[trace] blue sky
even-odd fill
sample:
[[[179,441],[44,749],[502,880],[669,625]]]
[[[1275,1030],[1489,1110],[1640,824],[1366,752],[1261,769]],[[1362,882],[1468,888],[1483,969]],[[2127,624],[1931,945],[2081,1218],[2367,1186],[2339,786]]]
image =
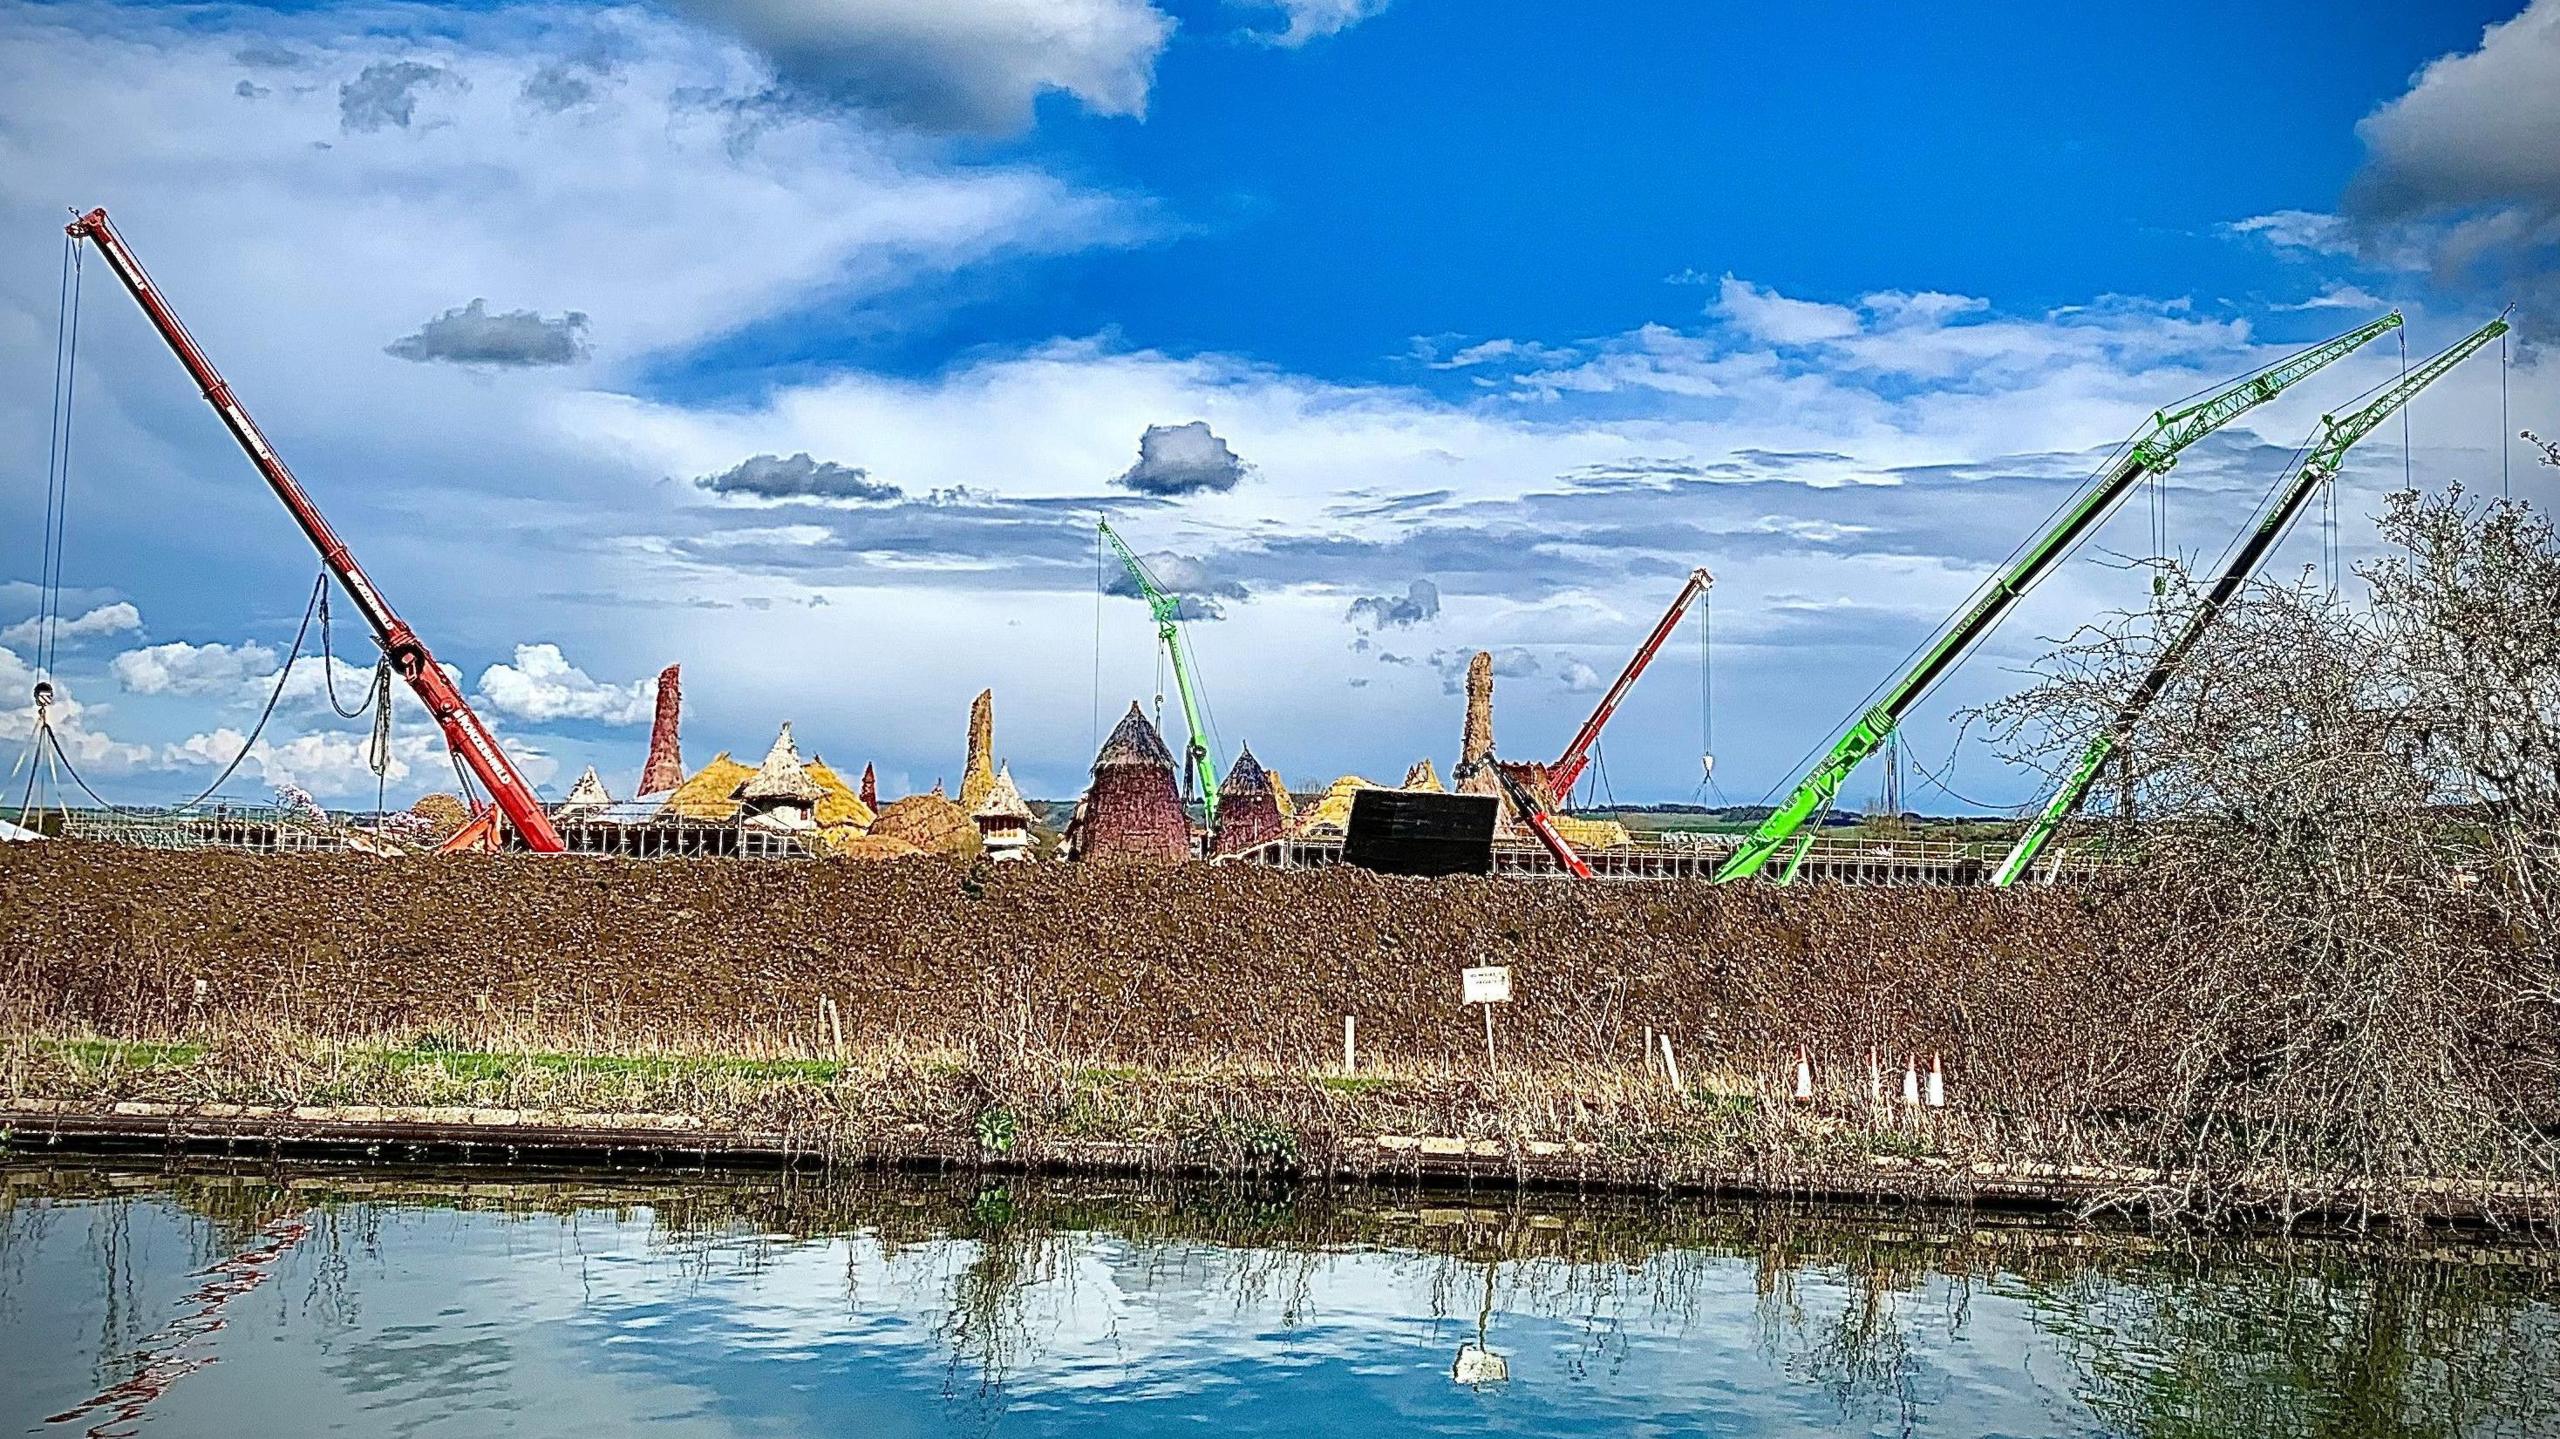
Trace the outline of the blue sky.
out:
[[[1504,752],[1551,751],[1693,564],[1715,569],[1715,799],[1760,799],[2150,408],[2399,304],[2424,355],[2516,300],[2525,344],[2510,371],[2478,361],[2421,402],[2406,473],[2537,492],[2499,417],[2560,429],[2560,384],[2529,342],[2560,296],[2560,5],[2082,7],[1538,6],[1447,1],[679,0],[662,6],[0,6],[0,426],[21,461],[0,495],[0,685],[29,683],[35,576],[62,212],[103,202],[371,569],[555,793],[590,762],[623,794],[639,767],[649,675],[686,666],[689,759],[762,748],[783,718],[834,763],[877,762],[890,791],[956,778],[968,696],[996,688],[1000,747],[1034,794],[1074,792],[1096,724],[1156,687],[1142,608],[1095,594],[1090,520],[1101,509],[1217,613],[1194,627],[1225,753],[1245,739],[1294,786],[1450,758],[1458,729],[1449,676],[1473,648],[1497,652]],[[116,798],[190,794],[239,746],[291,638],[313,570],[306,552],[120,294],[88,292],[66,609],[88,621],[56,665],[85,769]],[[2147,521],[2130,514],[2048,584],[1911,726],[1913,749],[1969,798],[2016,804],[2036,789],[1956,723],[2071,626],[2144,593],[2113,556],[2148,554]],[[2398,367],[2394,341],[2249,419],[2182,466],[2168,499],[2173,547],[2209,559],[2317,416]],[[1627,800],[1699,796],[1697,658],[1688,635],[1611,729],[1611,788]],[[238,784],[371,798],[360,742],[299,679]],[[2395,436],[2362,449],[2345,500],[2358,517],[2404,472]],[[431,787],[443,762],[411,715],[394,792]]]

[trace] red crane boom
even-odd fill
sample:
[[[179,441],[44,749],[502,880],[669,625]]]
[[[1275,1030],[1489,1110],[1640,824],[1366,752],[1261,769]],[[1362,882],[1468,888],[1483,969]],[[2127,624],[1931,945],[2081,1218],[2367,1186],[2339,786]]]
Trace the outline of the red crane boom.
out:
[[[412,628],[391,609],[230,390],[110,223],[104,208],[97,208],[70,223],[67,234],[93,243],[138,303],[366,619],[393,668],[407,681],[443,732],[450,747],[487,788],[498,809],[530,849],[548,854],[566,851],[541,802]]]
[[[1590,750],[1626,693],[1664,644],[1689,606],[1713,583],[1713,577],[1703,566],[1692,571],[1681,591],[1561,755],[1547,770],[1548,785],[1557,803],[1564,803],[1588,762]]]

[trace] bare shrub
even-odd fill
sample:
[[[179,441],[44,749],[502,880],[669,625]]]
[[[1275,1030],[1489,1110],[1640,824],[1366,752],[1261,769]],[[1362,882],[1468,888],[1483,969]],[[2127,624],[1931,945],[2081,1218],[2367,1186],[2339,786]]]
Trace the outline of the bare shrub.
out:
[[[2455,1191],[2508,1208],[2549,1207],[2554,1031],[2553,901],[2560,834],[2560,547],[2548,522],[2520,502],[2473,502],[2456,489],[2444,496],[2394,495],[2380,523],[2392,553],[2359,569],[2363,594],[2349,598],[2312,581],[2255,584],[2233,600],[2118,748],[2092,799],[2082,839],[2136,858],[2130,883],[2154,891],[2166,924],[2147,1011],[2177,1029],[2153,1137],[2169,1206],[2211,1209],[2241,1191],[2276,1194],[2280,1209],[2344,1206],[2369,1216],[2426,1212]],[[2201,600],[2181,578],[2155,610],[2115,616],[2064,641],[2028,690],[1983,711],[2010,756],[2060,774],[2106,725]]]

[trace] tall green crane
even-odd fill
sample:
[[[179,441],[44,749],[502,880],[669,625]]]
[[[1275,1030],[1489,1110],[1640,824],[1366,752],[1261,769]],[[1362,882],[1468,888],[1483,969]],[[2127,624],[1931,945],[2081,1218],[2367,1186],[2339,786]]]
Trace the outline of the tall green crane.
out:
[[[1151,611],[1157,626],[1159,646],[1170,659],[1188,731],[1183,764],[1183,790],[1187,801],[1196,779],[1206,822],[1215,825],[1219,783],[1196,696],[1193,676],[1181,628],[1181,597],[1168,592],[1105,519],[1098,522],[1099,534],[1108,542]]]
[[[1727,882],[1757,874],[1819,813],[1827,809],[1858,764],[1881,746],[1912,707],[2056,563],[2109,515],[2117,502],[2140,480],[2169,470],[2183,449],[2306,377],[2403,323],[2395,310],[2370,323],[2281,360],[2199,401],[2156,414],[2144,435],[2004,571],[1925,654],[1864,712],[1780,807],[1747,838],[1715,873],[1716,882]],[[1780,879],[1792,878],[1794,860]]]
[[[2085,799],[2101,769],[2151,707],[2208,628],[2278,544],[2319,489],[2336,477],[2347,451],[2430,384],[2509,329],[2503,317],[2487,324],[2378,393],[2370,402],[2343,417],[2323,416],[2321,429],[2287,479],[2279,483],[2259,524],[2241,538],[2213,587],[2168,646],[2163,649],[2108,726],[2091,739],[2072,770],[1993,875],[1993,884],[2006,887],[2020,878]]]

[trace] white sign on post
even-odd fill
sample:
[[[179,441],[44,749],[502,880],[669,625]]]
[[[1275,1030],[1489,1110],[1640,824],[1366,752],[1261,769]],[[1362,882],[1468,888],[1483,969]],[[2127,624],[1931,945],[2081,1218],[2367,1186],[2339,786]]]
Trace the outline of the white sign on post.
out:
[[[1511,972],[1508,966],[1467,967],[1462,973],[1464,1004],[1485,1004],[1508,1003],[1511,999]]]

